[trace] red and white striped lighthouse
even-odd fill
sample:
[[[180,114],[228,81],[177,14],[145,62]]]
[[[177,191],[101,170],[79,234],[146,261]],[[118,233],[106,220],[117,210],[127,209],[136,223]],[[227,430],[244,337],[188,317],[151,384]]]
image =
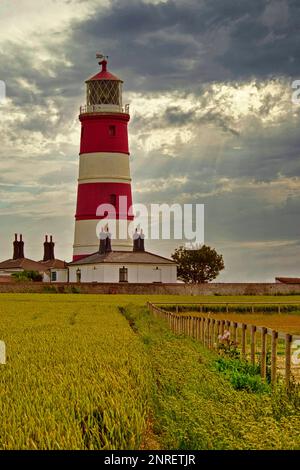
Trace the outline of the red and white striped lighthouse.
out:
[[[130,237],[118,237],[119,226],[121,222],[127,224],[134,218],[128,213],[132,203],[131,181],[129,163],[128,133],[127,126],[130,118],[128,105],[122,106],[122,80],[107,71],[107,60],[104,56],[99,63],[101,71],[86,81],[87,91],[86,105],[80,107],[81,135],[79,171],[74,243],[73,250],[73,260],[80,259],[98,251],[99,247],[99,230],[96,234],[97,226],[103,215],[97,215],[97,209],[102,204],[111,204],[115,209],[114,222],[117,232],[117,236],[112,238],[112,250],[128,251],[132,249],[132,241]],[[121,201],[126,201],[126,205],[119,203],[121,195]]]

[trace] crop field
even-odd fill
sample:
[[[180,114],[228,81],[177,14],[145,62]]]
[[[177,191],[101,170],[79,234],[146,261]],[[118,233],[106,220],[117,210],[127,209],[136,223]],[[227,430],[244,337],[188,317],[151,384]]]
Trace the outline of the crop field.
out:
[[[0,302],[0,338],[5,341],[7,349],[7,364],[0,366],[0,449],[7,449],[98,449],[103,447],[132,449],[139,446],[146,416],[149,390],[149,378],[141,345],[123,317],[113,308],[93,300],[88,302],[64,298],[34,295],[15,300],[11,298]]]
[[[300,335],[300,311],[299,313],[291,314],[265,313],[267,314],[259,313],[221,313],[203,314],[203,316],[210,316],[210,318],[230,320],[236,322],[251,324],[258,326],[263,326],[274,329],[278,331],[285,332],[293,334]]]
[[[234,389],[230,381],[215,369],[216,353],[207,350],[192,338],[175,336],[165,323],[151,316],[145,306],[146,301],[161,302],[165,301],[184,302],[192,300],[186,296],[149,296],[58,294],[1,294],[0,299],[0,340],[6,341],[7,363],[0,366],[0,449],[256,449],[300,449],[300,414],[297,400],[291,403],[284,394],[256,393]],[[193,301],[200,301],[202,297],[193,297]]]

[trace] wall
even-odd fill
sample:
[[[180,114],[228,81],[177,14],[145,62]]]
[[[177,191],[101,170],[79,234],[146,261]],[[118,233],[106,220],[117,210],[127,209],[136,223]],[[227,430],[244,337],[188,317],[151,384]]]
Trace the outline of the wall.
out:
[[[256,295],[287,294],[296,293],[300,295],[300,284],[291,284],[291,285],[276,283],[270,283],[266,284],[260,283],[213,283],[198,285],[172,284],[157,284],[143,283],[136,284],[124,283],[97,283],[75,284],[59,283],[55,284],[33,283],[0,283],[0,292],[46,292],[54,288],[59,292],[71,292],[74,287],[82,293],[117,294],[144,294],[148,295],[153,294],[202,295]],[[279,296],[278,301],[281,301]]]
[[[123,264],[128,269],[128,283],[149,283],[158,282],[169,283],[176,282],[176,266],[172,265],[158,265],[159,270],[156,270],[156,266],[152,265],[128,264]],[[69,276],[70,282],[76,282],[76,272],[79,266],[80,267],[81,273],[81,282],[96,282],[119,283],[119,270],[123,265],[105,264],[105,270],[103,265],[89,265],[71,266],[69,267],[70,277]]]
[[[52,281],[53,283],[55,282],[59,283],[63,283],[68,281],[68,273],[67,269],[52,269],[52,271],[56,272],[56,281]],[[44,277],[44,282],[49,282],[50,279],[46,280],[46,277]]]

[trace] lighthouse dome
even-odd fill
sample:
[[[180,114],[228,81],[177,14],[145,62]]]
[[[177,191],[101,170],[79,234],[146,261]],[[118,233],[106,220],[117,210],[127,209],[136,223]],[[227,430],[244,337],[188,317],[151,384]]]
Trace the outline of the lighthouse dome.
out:
[[[87,87],[87,107],[93,106],[99,108],[105,106],[117,106],[122,109],[122,85],[123,81],[111,73],[107,69],[107,60],[103,59],[99,64],[102,68],[98,73],[90,78],[86,81]]]

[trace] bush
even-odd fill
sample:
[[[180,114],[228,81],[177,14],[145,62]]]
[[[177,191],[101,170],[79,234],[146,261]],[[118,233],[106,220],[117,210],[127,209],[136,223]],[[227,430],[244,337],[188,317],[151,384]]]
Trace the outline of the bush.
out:
[[[267,383],[263,382],[260,376],[260,366],[251,364],[247,362],[236,359],[229,359],[221,357],[215,361],[215,366],[216,370],[223,373],[230,381],[233,387],[237,390],[245,390],[249,392],[260,393],[266,392],[270,391],[270,387]]]
[[[13,273],[12,276],[15,279],[19,282],[33,282],[39,282],[43,281],[43,276],[37,271],[27,270],[23,270],[25,271]]]
[[[57,290],[55,286],[49,285],[45,285],[43,289],[44,292],[47,293],[57,293]]]

